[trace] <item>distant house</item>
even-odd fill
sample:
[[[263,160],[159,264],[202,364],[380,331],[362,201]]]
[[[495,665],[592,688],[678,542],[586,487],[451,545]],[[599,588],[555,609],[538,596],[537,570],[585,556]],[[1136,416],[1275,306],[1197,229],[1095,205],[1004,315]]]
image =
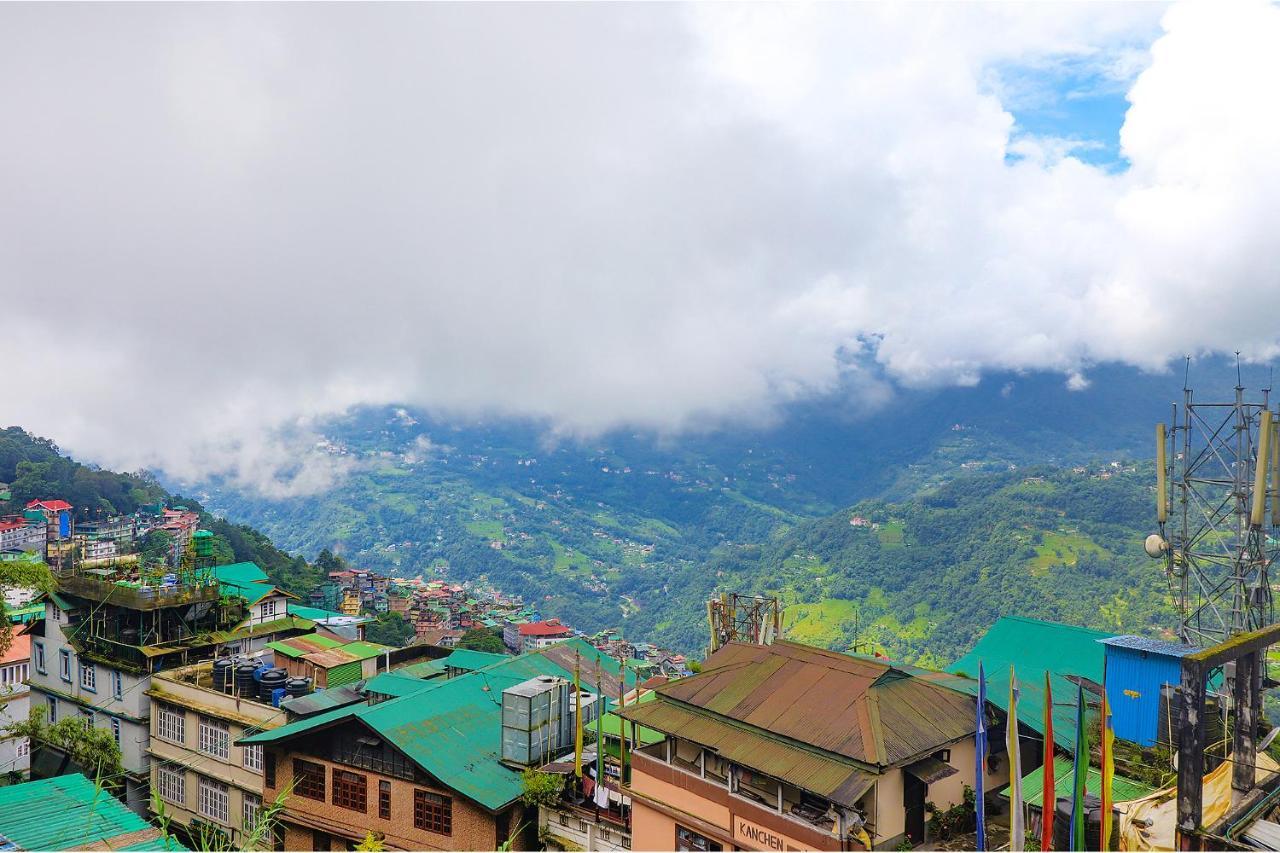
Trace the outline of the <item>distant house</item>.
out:
[[[556,619],[549,619],[542,622],[531,622],[518,626],[519,648],[520,652],[531,652],[567,640],[573,636],[573,630]]]

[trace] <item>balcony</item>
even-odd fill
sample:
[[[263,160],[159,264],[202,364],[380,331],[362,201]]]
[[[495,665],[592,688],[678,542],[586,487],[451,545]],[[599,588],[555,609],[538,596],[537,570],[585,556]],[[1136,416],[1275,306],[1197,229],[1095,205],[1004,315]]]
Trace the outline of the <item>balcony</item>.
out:
[[[133,610],[150,611],[218,600],[220,593],[218,582],[210,571],[159,574],[126,567],[82,568],[78,567],[57,572],[55,576],[61,591],[89,600],[108,603]]]

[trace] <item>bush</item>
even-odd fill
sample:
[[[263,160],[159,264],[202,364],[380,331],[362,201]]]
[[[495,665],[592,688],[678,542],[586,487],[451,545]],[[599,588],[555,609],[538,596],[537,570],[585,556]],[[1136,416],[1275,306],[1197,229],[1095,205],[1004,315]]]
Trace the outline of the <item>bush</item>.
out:
[[[565,784],[564,776],[542,772],[532,769],[526,769],[522,775],[524,789],[521,798],[526,806],[553,806],[559,803]]]
[[[976,831],[976,797],[974,789],[966,785],[963,788],[963,798],[961,803],[956,804],[945,810],[941,810],[932,803],[926,803],[926,808],[931,814],[928,825],[931,836],[938,840],[949,840],[958,836]]]

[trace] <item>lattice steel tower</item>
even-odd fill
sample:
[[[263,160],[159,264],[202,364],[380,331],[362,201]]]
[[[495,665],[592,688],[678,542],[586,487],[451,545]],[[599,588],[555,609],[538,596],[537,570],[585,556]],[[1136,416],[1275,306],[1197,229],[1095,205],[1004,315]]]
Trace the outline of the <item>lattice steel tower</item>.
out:
[[[1269,408],[1269,388],[1262,391],[1260,400],[1249,400],[1238,379],[1233,402],[1197,402],[1191,389],[1185,387],[1182,405],[1173,404],[1172,429],[1161,423],[1156,426],[1157,472],[1157,517],[1160,532],[1147,538],[1146,551],[1152,557],[1163,558],[1169,583],[1179,614],[1177,632],[1181,641],[1198,646],[1210,646],[1240,633],[1272,624],[1275,620],[1269,572],[1276,555],[1274,534],[1280,526],[1280,501],[1275,493],[1280,480],[1280,421]]]

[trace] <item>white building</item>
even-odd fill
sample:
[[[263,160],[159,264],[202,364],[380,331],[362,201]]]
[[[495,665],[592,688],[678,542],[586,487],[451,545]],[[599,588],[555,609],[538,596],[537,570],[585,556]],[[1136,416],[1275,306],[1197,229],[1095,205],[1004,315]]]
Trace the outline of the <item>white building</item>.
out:
[[[30,743],[26,737],[3,736],[3,730],[12,724],[27,719],[29,711],[29,689],[25,683],[29,672],[30,638],[16,634],[16,628],[11,636],[11,644],[0,660],[0,776],[15,771],[25,774],[30,767]]]

